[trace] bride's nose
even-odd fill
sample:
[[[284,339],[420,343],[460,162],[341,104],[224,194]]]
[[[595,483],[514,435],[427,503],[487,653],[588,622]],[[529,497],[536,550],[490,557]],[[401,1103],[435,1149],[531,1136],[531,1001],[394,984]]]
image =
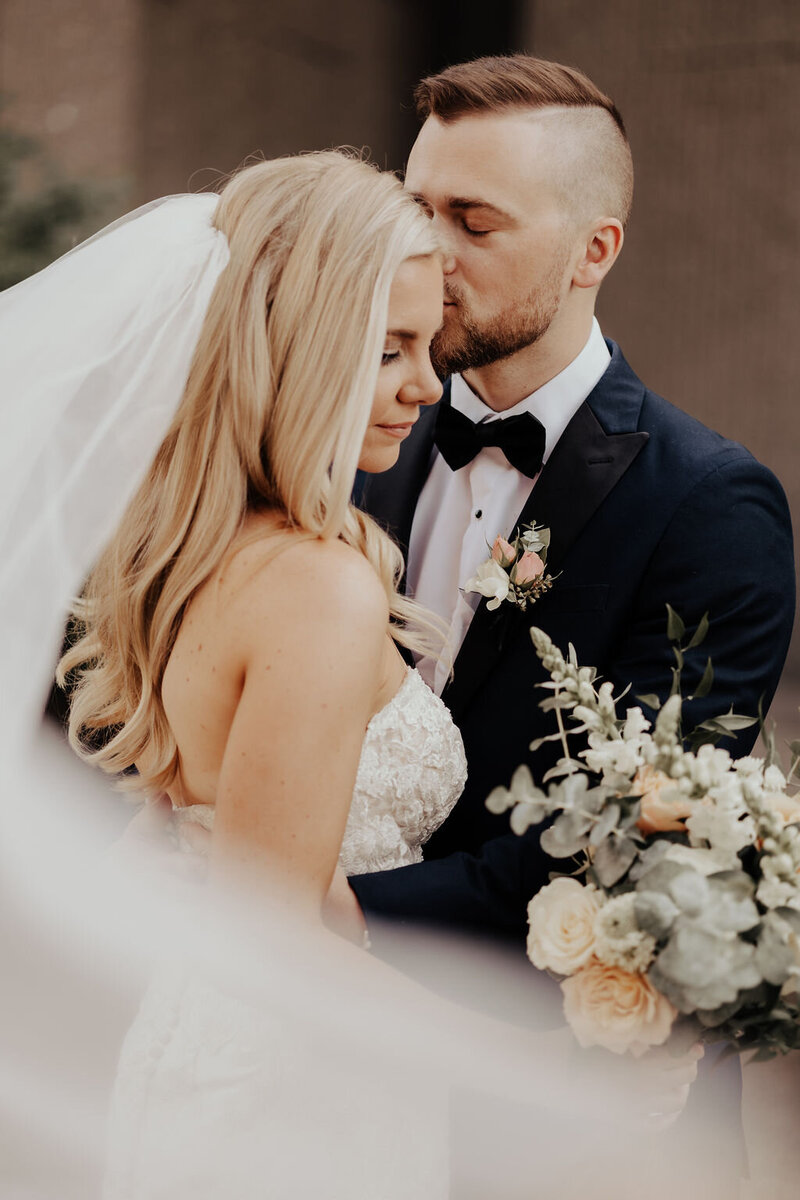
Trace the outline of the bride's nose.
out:
[[[442,394],[442,383],[435,372],[427,354],[414,372],[414,377],[404,384],[397,397],[402,403],[424,405],[429,405],[438,401]]]

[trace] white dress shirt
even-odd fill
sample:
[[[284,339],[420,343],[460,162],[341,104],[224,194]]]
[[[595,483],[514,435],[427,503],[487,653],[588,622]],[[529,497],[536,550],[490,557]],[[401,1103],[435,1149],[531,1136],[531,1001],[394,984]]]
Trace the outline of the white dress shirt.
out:
[[[449,652],[455,659],[481,597],[476,593],[464,593],[463,588],[489,554],[498,533],[508,539],[535,482],[510,465],[501,448],[486,447],[467,465],[454,472],[438,454],[420,495],[411,530],[407,576],[409,593],[450,624]],[[545,464],[574,414],[604,374],[611,357],[595,318],[588,341],[580,353],[564,370],[514,407],[498,415],[472,391],[459,374],[451,380],[451,405],[475,423],[507,418],[528,411],[540,420],[546,429]],[[449,664],[425,657],[418,660],[418,670],[439,695],[449,674]]]

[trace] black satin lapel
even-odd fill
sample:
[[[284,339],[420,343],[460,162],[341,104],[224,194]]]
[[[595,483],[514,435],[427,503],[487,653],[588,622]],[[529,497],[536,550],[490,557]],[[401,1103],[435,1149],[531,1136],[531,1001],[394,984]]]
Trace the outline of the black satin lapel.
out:
[[[584,527],[643,448],[649,436],[646,432],[607,434],[588,405],[584,403],[566,429],[530,494],[514,527],[535,522],[552,530],[547,569],[555,575]],[[504,602],[494,613],[488,610],[486,600],[481,600],[455,662],[452,680],[441,695],[457,721],[501,653],[504,639],[510,636],[509,626],[526,618]]]
[[[421,411],[417,425],[401,450],[397,464],[388,471],[369,476],[362,492],[360,506],[385,528],[400,546],[406,559],[415,508],[430,467],[437,404]]]
[[[516,525],[521,526],[534,521],[551,529],[551,540],[547,563],[550,574],[559,571],[566,556],[585,526],[636,458],[650,437],[647,432],[607,434],[589,405],[585,402],[575,415],[556,446],[519,516]]]

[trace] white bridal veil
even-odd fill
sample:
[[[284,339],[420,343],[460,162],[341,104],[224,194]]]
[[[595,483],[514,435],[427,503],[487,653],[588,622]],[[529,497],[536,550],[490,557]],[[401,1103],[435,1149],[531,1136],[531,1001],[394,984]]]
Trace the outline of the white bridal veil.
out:
[[[557,1105],[563,1117],[573,1096],[582,1115],[578,1126],[563,1119],[544,1133],[530,1109],[529,1177],[503,1175],[505,1129],[497,1121],[486,1139],[497,1159],[453,1197],[527,1197],[547,1158],[561,1198],[585,1189],[586,1175],[574,1176],[575,1139],[579,1137],[581,1162],[616,1138],[583,1066],[572,1093],[568,1077],[544,1079],[526,1033],[488,1031],[479,1018],[470,1036],[433,1008],[415,1010],[402,986],[351,978],[346,964],[317,963],[299,938],[266,928],[258,931],[260,950],[239,955],[230,937],[205,940],[192,901],[173,893],[170,876],[124,871],[109,849],[125,820],[118,796],[67,752],[60,734],[41,720],[70,602],[156,452],[181,396],[212,291],[229,258],[226,239],[212,224],[216,195],[167,197],[126,216],[39,274],[0,295],[0,371],[2,407],[0,454],[0,1194],[8,1200],[83,1200],[100,1194],[107,1104],[117,1053],[155,960],[174,956],[176,945],[269,1010],[272,1024],[307,1050],[291,1106],[269,1096],[262,1126],[246,1125],[237,1141],[221,1145],[176,1122],[176,1140],[187,1149],[166,1162],[158,1196],[182,1197],[334,1197],[362,1200],[427,1196],[419,1171],[432,1138],[446,1161],[447,1082],[455,1081],[470,1094]],[[498,994],[506,987],[502,962],[427,941],[418,954],[454,964],[452,971],[473,972]]]

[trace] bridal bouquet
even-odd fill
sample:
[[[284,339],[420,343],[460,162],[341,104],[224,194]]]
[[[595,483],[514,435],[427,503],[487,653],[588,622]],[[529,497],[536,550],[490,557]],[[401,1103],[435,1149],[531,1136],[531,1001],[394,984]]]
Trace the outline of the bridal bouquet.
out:
[[[685,647],[683,621],[669,609],[669,628],[677,659],[672,695],[661,707],[655,695],[639,698],[658,712],[653,725],[636,706],[619,716],[609,681],[596,686],[594,669],[578,665],[572,646],[566,659],[543,631],[531,629],[535,649],[550,677],[542,707],[556,711],[558,732],[533,744],[558,739],[564,755],[544,779],[547,790],[536,786],[527,766],[518,767],[509,789],[496,787],[486,802],[493,813],[511,810],[511,826],[517,834],[549,818],[553,821],[541,835],[541,846],[551,857],[583,860],[576,873],[555,878],[529,902],[528,956],[535,966],[561,976],[565,1018],[580,1044],[640,1055],[652,1046],[686,1038],[728,1042],[732,1050],[755,1050],[761,1060],[800,1046],[800,804],[789,789],[800,759],[800,743],[792,743],[793,762],[787,779],[778,765],[773,736],[767,736],[768,757],[734,759],[714,742],[753,722],[733,713],[703,723],[686,743],[681,733],[680,671],[685,650],[701,643],[708,625],[705,620]],[[570,733],[587,735],[588,747],[573,758],[567,741]],[[713,675],[710,663],[695,695],[708,693]],[[568,731],[564,716],[577,725]]]

